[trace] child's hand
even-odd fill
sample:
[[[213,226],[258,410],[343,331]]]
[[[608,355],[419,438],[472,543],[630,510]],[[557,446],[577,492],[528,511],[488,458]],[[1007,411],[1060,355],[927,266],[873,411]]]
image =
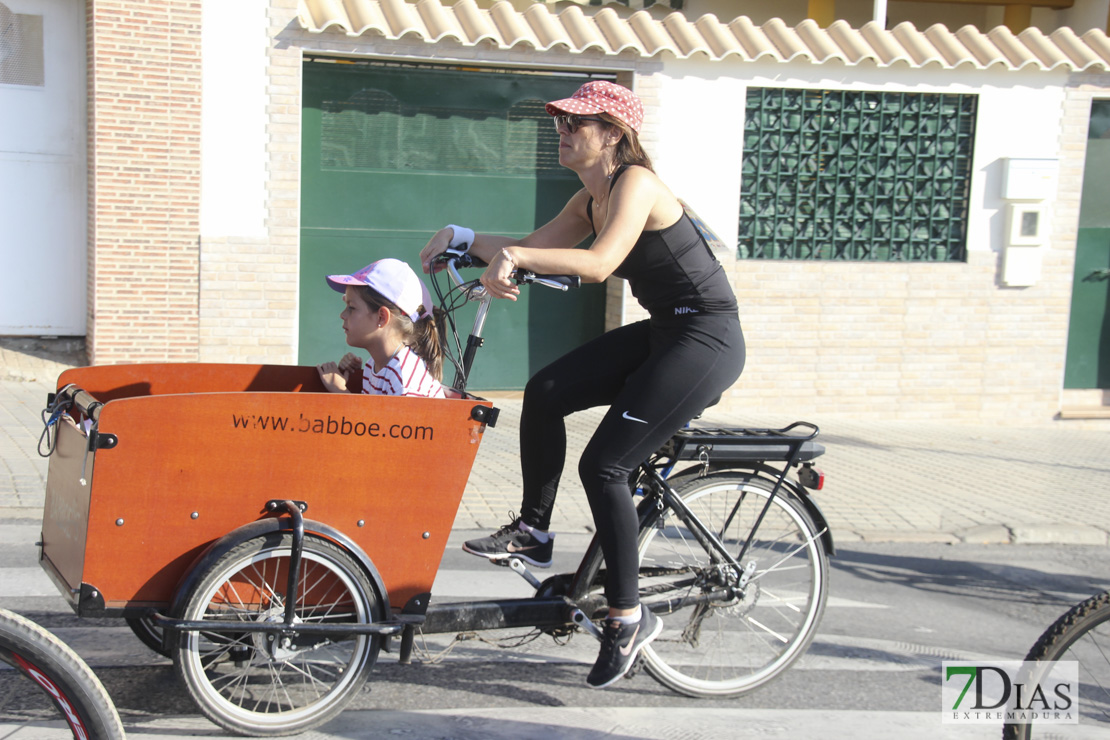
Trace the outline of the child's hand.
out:
[[[327,362],[317,366],[318,373],[322,382],[330,392],[348,392],[347,379],[345,375],[341,373],[338,365],[334,362]]]
[[[360,357],[348,352],[339,362],[338,367],[339,370],[346,380],[346,387],[349,392],[356,393],[361,392],[363,369],[363,363]]]
[[[338,362],[338,370],[348,377],[354,374],[362,373],[363,365],[362,360],[353,353],[348,353]]]

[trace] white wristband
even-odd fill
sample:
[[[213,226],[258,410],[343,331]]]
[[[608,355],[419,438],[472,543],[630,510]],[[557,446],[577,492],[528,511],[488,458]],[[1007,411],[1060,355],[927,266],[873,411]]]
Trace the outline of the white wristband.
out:
[[[460,249],[464,253],[468,251],[475,238],[475,232],[470,228],[449,224],[447,228],[453,229],[453,235],[449,243],[449,248],[454,249]]]

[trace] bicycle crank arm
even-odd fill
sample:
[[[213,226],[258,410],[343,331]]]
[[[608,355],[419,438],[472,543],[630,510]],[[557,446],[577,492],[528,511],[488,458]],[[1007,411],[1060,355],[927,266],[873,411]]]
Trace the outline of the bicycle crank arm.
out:
[[[542,584],[535,575],[530,572],[525,565],[519,558],[511,557],[508,561],[509,567],[528,582],[531,586],[537,590],[541,588]]]
[[[601,628],[596,624],[579,608],[573,608],[570,613],[571,620],[579,627],[590,633],[600,642],[603,636]]]

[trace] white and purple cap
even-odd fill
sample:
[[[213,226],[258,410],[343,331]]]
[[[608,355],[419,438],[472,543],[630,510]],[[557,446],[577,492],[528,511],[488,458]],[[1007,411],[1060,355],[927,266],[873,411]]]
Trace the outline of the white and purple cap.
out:
[[[367,286],[406,313],[409,319],[415,322],[430,314],[432,303],[429,291],[423,282],[409,265],[399,259],[385,258],[372,263],[358,271],[349,275],[329,275],[326,279],[330,287],[341,293],[345,292],[347,286]]]

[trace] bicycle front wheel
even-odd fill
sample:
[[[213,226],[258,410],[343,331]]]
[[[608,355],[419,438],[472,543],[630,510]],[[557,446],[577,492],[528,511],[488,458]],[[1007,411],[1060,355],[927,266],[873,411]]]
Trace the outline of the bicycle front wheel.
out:
[[[741,563],[746,573],[741,575],[712,556],[672,510],[663,511],[654,525],[643,530],[640,539],[640,601],[664,619],[664,632],[643,651],[646,669],[656,680],[685,695],[709,697],[740,694],[756,689],[778,676],[803,654],[813,638],[824,609],[828,590],[828,560],[815,525],[802,503],[791,492],[782,490],[772,499],[758,530],[754,527],[769,498],[774,482],[755,475],[728,472],[679,479],[673,487],[683,501],[735,558],[750,536],[751,544]]]
[[[167,658],[172,657],[171,652],[163,646],[163,630],[154,623],[152,619],[145,617],[127,618],[126,623],[138,639],[147,647],[153,651]]]
[[[380,650],[380,637],[365,635],[333,639],[318,635],[297,633],[182,631],[175,647],[175,667],[201,711],[217,724],[236,734],[270,736],[299,733],[332,718],[364,684]],[[295,594],[287,594],[291,536],[276,534],[243,542],[214,564],[187,596],[183,619],[282,624],[287,599],[295,599],[295,624],[368,623],[381,620],[382,605],[364,571],[349,554],[330,542],[306,536]]]
[[[1079,714],[1079,724],[1110,729],[1110,590],[1081,602],[1064,614],[1044,632],[1024,659],[1031,662],[1077,661],[1079,673],[1079,686],[1075,696]],[[1003,731],[1003,739],[1010,740],[1044,739],[1070,737],[1076,728],[1068,725],[1039,725],[1034,724],[1006,724]]]
[[[0,661],[10,665],[39,687],[68,724],[74,738],[87,739],[120,740],[124,739],[124,730],[112,700],[95,674],[77,654],[56,636],[28,619],[0,608]],[[44,700],[43,705],[48,708],[49,704]]]

